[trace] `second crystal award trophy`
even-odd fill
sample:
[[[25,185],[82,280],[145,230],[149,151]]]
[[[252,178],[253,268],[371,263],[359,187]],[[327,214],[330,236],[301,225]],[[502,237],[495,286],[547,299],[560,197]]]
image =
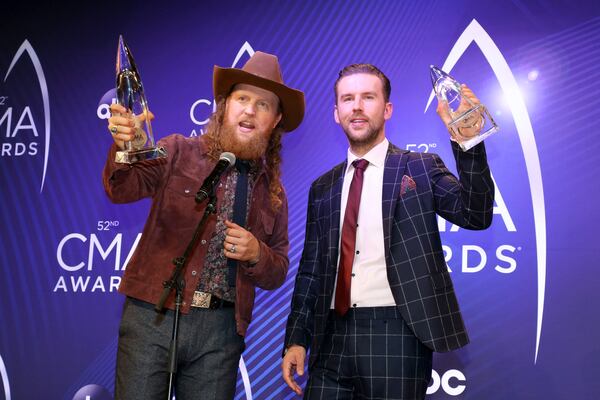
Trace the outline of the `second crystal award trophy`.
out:
[[[124,41],[122,36],[120,36],[118,46],[116,68],[116,82],[117,102],[126,108],[128,113],[132,113],[135,117],[136,121],[136,131],[133,140],[126,142],[123,150],[117,151],[116,155],[115,162],[130,164],[141,161],[162,158],[167,156],[166,150],[161,147],[156,147],[152,131],[151,122],[149,116],[148,104],[145,96],[141,79],[130,50]]]
[[[439,100],[445,101],[450,115],[452,119],[448,126],[453,140],[457,142],[463,151],[467,151],[491,135],[499,130],[499,129],[486,107],[482,104],[475,104],[467,97],[462,95],[461,86],[455,79],[440,69],[432,65],[430,68],[431,78],[434,90]]]

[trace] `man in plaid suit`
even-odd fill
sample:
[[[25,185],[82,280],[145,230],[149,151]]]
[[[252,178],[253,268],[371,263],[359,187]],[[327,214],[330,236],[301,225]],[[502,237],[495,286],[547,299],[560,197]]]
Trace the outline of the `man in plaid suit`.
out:
[[[462,347],[469,341],[445,261],[438,229],[436,214],[465,229],[486,229],[492,221],[494,190],[483,142],[467,151],[461,151],[457,143],[479,133],[481,123],[462,129],[463,136],[453,136],[451,142],[460,178],[452,174],[436,154],[404,151],[387,141],[384,122],[392,116],[389,79],[371,64],[353,64],[341,70],[335,85],[335,120],[344,130],[350,145],[347,159],[313,182],[309,195],[305,244],[296,279],[290,314],[287,323],[282,371],[285,382],[299,395],[303,392],[294,379],[294,374],[303,375],[306,355],[310,348],[309,373],[305,399],[423,399],[431,376],[432,351],[445,352]],[[438,113],[447,126],[450,121],[450,115],[438,104]],[[463,85],[462,94],[474,102],[479,103],[472,91]]]

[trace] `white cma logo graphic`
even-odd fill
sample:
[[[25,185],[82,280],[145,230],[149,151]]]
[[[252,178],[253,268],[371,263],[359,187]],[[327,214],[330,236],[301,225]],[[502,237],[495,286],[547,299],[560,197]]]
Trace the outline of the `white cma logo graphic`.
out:
[[[0,376],[2,380],[2,384],[4,391],[4,396],[5,400],[10,400],[11,398],[9,382],[7,371],[7,370],[1,356],[0,357]]]
[[[216,111],[216,101],[207,99],[199,99],[191,105],[189,113],[191,121],[195,124],[201,127],[198,132],[194,128],[189,136],[196,136],[201,135],[205,132],[203,128],[209,121],[210,115]],[[248,373],[243,356],[240,359],[239,364],[240,374],[243,382],[246,399],[251,400],[253,399],[250,381]],[[239,62],[246,53],[249,58],[253,56],[255,52],[251,45],[246,40],[239,50],[230,68],[236,68]],[[202,112],[206,117],[205,119],[199,120],[196,115],[197,115],[199,106],[205,106],[209,110]]]
[[[239,363],[240,374],[244,385],[244,389],[247,400],[253,400],[250,381],[248,373],[243,356],[241,356]],[[251,45],[246,41],[242,46],[238,52],[232,64],[232,68],[236,68],[237,64],[245,53],[247,53],[248,57],[252,57],[255,52]],[[190,112],[190,117],[192,117],[192,109]],[[213,107],[216,109],[216,102]]]
[[[504,95],[510,100],[509,104],[515,123],[524,155],[528,178],[531,191],[536,240],[538,281],[536,342],[534,363],[537,362],[543,318],[545,292],[546,272],[546,228],[544,196],[539,158],[535,138],[526,106],[515,78],[506,61],[499,49],[488,34],[475,19],[474,19],[458,39],[443,65],[442,69],[447,72],[451,70],[472,42],[478,45],[497,78]],[[434,94],[432,89],[425,112],[434,98]]]
[[[40,88],[43,102],[45,135],[44,144],[44,158],[42,175],[40,189],[40,194],[43,189],[47,168],[49,155],[50,135],[50,107],[48,90],[44,73],[39,58],[28,40],[25,40],[17,51],[12,61],[4,78],[4,82],[6,82],[13,68],[24,54],[28,55],[33,65]],[[18,115],[19,112],[9,106],[0,116],[0,126],[6,123],[6,138],[14,139],[24,131],[29,131],[37,138],[39,134],[33,118],[31,114],[31,108],[27,105],[20,113],[19,119],[14,128],[12,127],[13,111]],[[19,141],[13,142],[3,142],[1,152],[2,156],[36,155],[38,153],[37,142],[33,141],[26,143]],[[8,96],[0,96],[0,106],[7,103]]]
[[[207,99],[199,99],[192,104],[189,114],[192,122],[202,127],[208,123],[212,113],[216,111],[216,101],[213,99],[212,101]],[[243,356],[240,359],[239,364],[240,374],[243,382],[245,395],[247,400],[251,400],[253,399],[250,380]],[[236,68],[239,62],[246,53],[248,57],[252,57],[255,52],[251,45],[246,40],[239,50],[230,68]],[[196,115],[197,109],[201,104],[209,108],[206,119],[198,120],[195,115]],[[195,136],[203,134],[204,132],[203,128],[200,128],[200,132],[196,132],[196,129],[192,130],[190,136]]]

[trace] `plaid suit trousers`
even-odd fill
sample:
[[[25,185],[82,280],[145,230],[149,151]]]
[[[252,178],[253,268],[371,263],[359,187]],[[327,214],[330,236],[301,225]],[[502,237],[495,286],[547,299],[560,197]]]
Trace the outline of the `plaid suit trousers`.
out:
[[[341,317],[331,311],[327,324],[323,345],[309,375],[305,399],[380,399],[384,400],[399,399],[424,399],[431,375],[432,363],[432,351],[417,339],[398,312],[397,307],[366,307],[364,308],[351,308],[345,316]]]

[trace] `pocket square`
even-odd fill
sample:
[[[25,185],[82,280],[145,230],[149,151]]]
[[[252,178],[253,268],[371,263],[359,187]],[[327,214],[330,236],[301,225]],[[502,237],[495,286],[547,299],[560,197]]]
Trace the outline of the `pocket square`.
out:
[[[405,195],[408,192],[412,191],[416,189],[416,184],[413,179],[409,176],[408,175],[404,175],[401,180],[400,195],[401,197]]]

